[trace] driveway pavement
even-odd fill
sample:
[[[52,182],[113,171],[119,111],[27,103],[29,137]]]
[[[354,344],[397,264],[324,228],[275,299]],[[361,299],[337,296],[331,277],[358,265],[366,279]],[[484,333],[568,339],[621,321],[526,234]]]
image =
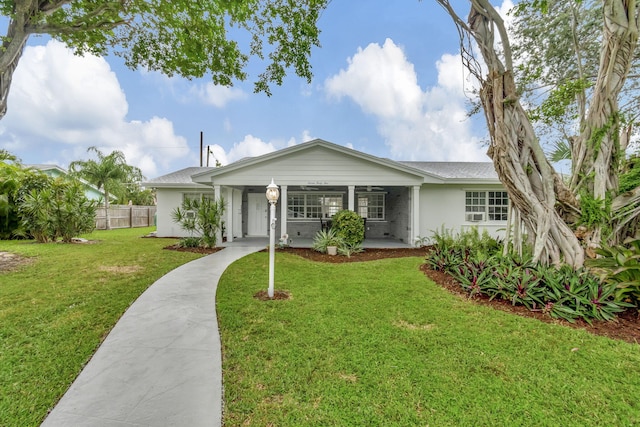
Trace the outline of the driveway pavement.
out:
[[[168,273],[147,289],[124,314],[67,392],[41,425],[46,427],[93,426],[107,427],[140,426],[220,426],[222,417],[222,384],[221,347],[215,307],[215,296],[218,280],[229,264],[248,254],[265,248],[264,244],[230,246],[213,254],[188,263]]]

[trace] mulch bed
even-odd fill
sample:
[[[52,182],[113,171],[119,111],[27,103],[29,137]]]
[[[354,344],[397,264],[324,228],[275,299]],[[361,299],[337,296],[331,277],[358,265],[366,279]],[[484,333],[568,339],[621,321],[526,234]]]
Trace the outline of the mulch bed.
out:
[[[473,303],[487,305],[493,308],[524,317],[534,318],[543,322],[557,324],[579,329],[583,329],[593,334],[626,341],[632,343],[640,344],[640,316],[637,310],[633,309],[620,314],[615,321],[594,321],[590,326],[587,322],[579,320],[573,323],[562,320],[554,319],[547,315],[540,312],[531,311],[522,306],[513,306],[510,302],[501,300],[490,300],[485,296],[476,296],[472,298]],[[333,256],[320,253],[311,249],[303,248],[286,248],[277,250],[277,252],[291,253],[313,261],[335,263],[360,262],[387,258],[410,257],[425,257],[428,248],[420,248],[367,249],[360,253],[354,254],[350,257],[342,256]],[[454,279],[447,274],[429,269],[424,263],[420,269],[427,276],[436,283],[461,298],[469,299],[468,295]],[[164,249],[171,249],[204,253],[212,253],[222,248],[207,249],[195,248],[175,248],[171,246]],[[280,296],[276,299],[284,299],[289,298],[288,294]],[[257,293],[254,298],[263,299]],[[266,291],[262,291],[266,299]]]
[[[164,247],[164,249],[177,251],[184,252],[188,252],[204,254],[211,254],[219,251],[224,249],[224,247],[207,248],[195,247],[183,247],[179,244],[175,244]]]

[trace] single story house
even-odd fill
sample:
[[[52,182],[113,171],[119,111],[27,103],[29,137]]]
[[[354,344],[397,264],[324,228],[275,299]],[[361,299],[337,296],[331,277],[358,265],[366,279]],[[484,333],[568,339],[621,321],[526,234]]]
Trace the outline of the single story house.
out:
[[[276,207],[277,217],[276,239],[286,234],[291,239],[301,238],[310,239],[321,229],[321,223],[343,208],[353,210],[365,219],[365,238],[393,239],[412,244],[421,238],[427,238],[442,228],[457,230],[473,226],[487,230],[493,235],[502,235],[506,226],[509,206],[507,194],[498,179],[492,163],[395,161],[374,156],[322,140],[317,139],[257,157],[246,158],[222,167],[190,167],[144,182],[143,186],[155,188],[157,193],[157,236],[162,237],[180,237],[188,235],[171,217],[171,213],[185,198],[204,196],[226,200],[225,235],[228,241],[248,237],[269,236],[269,207],[264,193],[272,178],[281,191]]]

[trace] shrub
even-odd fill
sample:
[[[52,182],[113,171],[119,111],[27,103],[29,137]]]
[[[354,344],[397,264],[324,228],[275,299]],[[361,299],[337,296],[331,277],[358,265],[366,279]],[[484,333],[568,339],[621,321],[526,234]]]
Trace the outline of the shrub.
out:
[[[581,317],[589,323],[592,319],[609,320],[629,306],[615,297],[615,286],[607,283],[602,283],[594,275],[583,269],[576,271],[567,266],[557,268],[534,263],[526,256],[521,258],[502,255],[498,249],[500,245],[468,233],[457,236],[447,232],[438,234],[435,239],[436,243],[426,259],[427,264],[432,268],[449,273],[455,278],[470,296],[485,295],[492,299],[500,299],[509,301],[514,305],[522,305],[531,310],[544,312],[555,318],[561,318],[572,322]]]
[[[179,242],[179,246],[183,248],[196,248],[201,246],[203,242],[201,238],[199,237],[183,237],[185,238],[181,238]]]
[[[319,230],[316,234],[311,248],[321,253],[327,253],[327,246],[340,246],[344,243],[338,236],[335,230],[332,228],[328,230]]]
[[[337,249],[337,254],[349,257],[353,254],[357,253],[361,253],[364,250],[360,244],[354,245],[349,245],[343,242],[341,242]]]
[[[338,237],[347,245],[354,247],[361,244],[364,240],[364,221],[356,212],[349,210],[342,210],[335,214],[332,219],[332,229],[334,229]]]
[[[604,246],[595,251],[601,258],[586,261],[588,266],[597,269],[600,273],[601,279],[606,283],[614,285],[616,288],[615,294],[618,299],[630,302],[637,307],[640,307],[640,239],[629,239],[622,245],[612,247]]]
[[[70,242],[73,237],[93,231],[95,227],[96,202],[88,200],[80,183],[76,181],[54,180],[48,188],[38,189],[33,189],[22,197],[18,206],[18,211],[21,218],[21,225],[24,233],[32,236],[39,242],[56,241],[59,237],[65,242]]]
[[[217,202],[207,198],[202,195],[199,199],[185,198],[181,207],[175,209],[172,213],[172,217],[174,221],[180,224],[183,229],[189,232],[192,237],[201,237],[201,246],[209,248],[215,247],[217,243],[217,233],[222,230],[223,223],[222,220],[225,209],[224,199],[220,198]]]

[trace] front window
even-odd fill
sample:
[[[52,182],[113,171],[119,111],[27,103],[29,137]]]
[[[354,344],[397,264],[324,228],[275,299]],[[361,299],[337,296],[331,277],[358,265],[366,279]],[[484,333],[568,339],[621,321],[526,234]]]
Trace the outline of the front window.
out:
[[[508,204],[509,204],[507,192],[503,191],[467,191],[465,194],[465,220],[470,222],[493,221],[506,221],[508,213]]]
[[[385,193],[369,193],[360,193],[357,195],[358,205],[358,214],[363,218],[371,220],[385,220]]]
[[[287,202],[288,208],[287,218],[292,219],[309,219],[330,218],[339,211],[343,209],[343,196],[339,193],[293,192],[288,194]]]
[[[508,206],[509,202],[508,199],[507,192],[501,191],[488,191],[488,217],[490,221],[506,221],[508,214]]]
[[[203,193],[194,192],[190,193],[183,193],[183,202],[187,200],[195,200],[199,201],[203,198],[208,199],[213,201],[215,196],[213,193]]]

